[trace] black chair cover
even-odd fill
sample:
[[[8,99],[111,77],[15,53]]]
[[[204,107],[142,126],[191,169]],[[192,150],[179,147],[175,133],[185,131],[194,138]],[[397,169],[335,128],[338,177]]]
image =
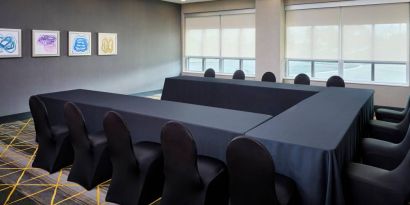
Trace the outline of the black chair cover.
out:
[[[329,87],[345,87],[345,83],[343,79],[339,76],[334,76],[330,77],[327,81],[326,86]]]
[[[210,68],[206,70],[204,74],[204,78],[205,77],[215,78],[215,71],[211,68]]]
[[[386,170],[362,164],[352,163],[349,166],[347,170],[347,176],[348,180],[347,182],[346,191],[349,195],[349,200],[347,204],[358,205],[407,205],[410,194],[410,150],[406,155],[402,163],[395,169],[391,171]]]
[[[245,73],[241,70],[236,70],[233,75],[233,79],[244,80],[245,80]]]
[[[263,76],[262,77],[261,81],[270,82],[276,82],[276,77],[274,73],[270,72],[265,72]]]
[[[89,134],[86,128],[83,116],[79,108],[72,103],[69,102],[64,105],[64,116],[70,132],[71,142],[74,149],[74,162],[68,177],[68,181],[76,182],[88,190],[92,189],[99,184],[106,181],[111,178],[112,168],[107,149],[107,140],[103,131],[97,133]]]
[[[106,197],[106,201],[112,202],[124,205],[148,205],[161,196],[163,185],[163,163],[161,147],[159,144],[150,142],[142,142],[135,144],[132,143],[129,130],[125,122],[119,114],[115,112],[108,112],[104,120],[104,129],[108,139],[108,147],[113,167],[113,173],[111,182]]]
[[[202,156],[197,156],[196,146],[191,134],[185,127],[178,123],[174,122],[169,122],[162,128],[161,137],[161,143],[164,156],[164,166],[165,182],[161,200],[161,205],[227,205],[228,201],[227,192],[228,186],[226,169],[224,163],[216,159]]]
[[[38,96],[32,96],[29,100],[29,105],[33,119],[35,127],[36,134],[36,138],[39,144],[38,150],[35,158],[33,162],[32,167],[40,168],[45,170],[50,173],[54,173],[67,166],[72,164],[74,156],[72,147],[69,140],[69,132],[67,127],[63,125],[53,126],[50,125],[46,108],[44,104]]]
[[[376,118],[379,120],[398,123],[402,121],[405,117],[407,113],[408,111],[409,113],[410,103],[410,98],[409,96],[406,107],[400,111],[382,107],[380,108],[375,110]]]
[[[376,120],[371,120],[370,123],[370,137],[394,143],[400,143],[403,139],[407,132],[407,130],[410,124],[410,112],[407,112],[405,118],[399,123],[393,123],[384,121]]]
[[[252,139],[243,137],[237,137],[228,145],[227,152],[227,162],[230,179],[230,204],[233,205],[268,204],[298,204],[298,192],[295,184],[290,178],[277,174],[273,174],[275,171],[273,160],[268,150],[260,143]]]
[[[310,80],[309,76],[303,73],[302,73],[300,74],[299,74],[295,77],[294,81],[294,85],[295,84],[310,85]]]
[[[407,153],[410,149],[410,126],[405,137],[401,143],[397,144],[376,139],[368,138],[363,139],[363,163],[369,165],[388,170],[392,170],[399,166],[405,157]]]

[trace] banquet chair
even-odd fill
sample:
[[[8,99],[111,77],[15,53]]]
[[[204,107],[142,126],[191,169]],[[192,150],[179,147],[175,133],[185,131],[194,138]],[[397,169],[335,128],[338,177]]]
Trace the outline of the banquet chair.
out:
[[[233,75],[233,79],[241,80],[245,80],[245,73],[241,70],[236,70]]]
[[[39,144],[37,153],[32,165],[32,167],[40,168],[49,172],[50,173],[54,173],[67,166],[72,164],[73,160],[73,150],[69,140],[69,133],[68,128],[64,125],[56,125],[52,126],[49,121],[47,109],[41,99],[37,96],[32,96],[29,100],[29,105],[35,128],[36,138]]]
[[[131,136],[127,125],[120,115],[115,112],[107,112],[103,123],[108,142],[108,148],[113,168],[112,179],[106,197],[106,201],[126,205],[147,205],[160,197],[162,192],[163,180],[163,163],[161,147],[158,143],[146,142],[132,143]]]
[[[271,204],[283,204],[287,205],[292,204],[298,204],[299,196],[296,185],[293,180],[285,176],[275,173],[275,168],[273,160],[268,150],[259,142],[253,139],[244,137],[237,137],[229,143],[227,150],[226,157],[229,175],[230,179],[229,180],[230,184],[229,188],[230,192],[230,205]]]
[[[204,76],[204,77],[215,78],[215,71],[211,68],[209,68],[205,71]]]
[[[310,85],[310,80],[309,76],[303,73],[299,74],[295,77],[294,82],[294,84],[309,85]]]
[[[164,158],[164,166],[165,182],[160,205],[228,205],[228,179],[225,164],[221,161],[210,157],[202,156],[197,156],[197,151],[195,142],[190,132],[181,124],[174,122],[169,122],[162,128],[161,137],[161,142]]]
[[[398,110],[390,109],[386,107],[380,106],[375,110],[376,118],[379,120],[391,122],[395,122],[396,123],[402,121],[405,117],[408,112],[409,112],[410,106],[410,98],[409,96],[406,107],[404,109]]]
[[[362,141],[363,163],[369,165],[388,170],[392,170],[399,166],[410,149],[410,126],[407,130],[406,135],[401,143],[397,144],[376,139],[368,138],[364,138]]]
[[[276,75],[275,77],[274,73],[270,72],[265,72],[262,77],[261,81],[268,82],[276,82]]]
[[[347,169],[347,178],[346,191],[348,194],[348,204],[357,205],[407,205],[410,194],[410,150],[406,155],[404,159],[398,167],[391,171],[367,165],[355,163],[350,164]]]
[[[71,142],[74,149],[74,162],[68,177],[68,181],[74,182],[79,184],[86,189],[90,190],[99,184],[106,181],[111,178],[112,168],[107,149],[107,140],[103,131],[101,131],[94,133],[88,133],[83,116],[79,108],[74,104],[70,102],[67,102],[64,107],[64,116],[70,132]]]
[[[374,138],[377,139],[394,143],[400,143],[403,139],[406,134],[408,128],[410,124],[410,112],[407,112],[406,116],[405,117],[401,122],[397,123],[388,122],[379,120],[371,120],[369,124],[371,125],[369,127],[370,131],[370,138]]]
[[[333,76],[331,77],[327,80],[326,85],[328,87],[345,87],[345,83],[343,79],[339,76]]]

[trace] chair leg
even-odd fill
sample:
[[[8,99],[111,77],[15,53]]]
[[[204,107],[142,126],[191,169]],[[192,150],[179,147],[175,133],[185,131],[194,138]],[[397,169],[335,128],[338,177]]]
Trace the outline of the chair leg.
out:
[[[112,178],[112,164],[108,154],[108,149],[105,149],[100,157],[100,158],[99,162],[94,171],[94,177],[92,181],[92,185],[93,187],[98,185]]]
[[[56,153],[57,151],[57,155],[54,161],[51,169],[51,173],[57,172],[58,171],[65,167],[66,167],[72,164],[74,160],[74,152],[71,144],[68,138],[69,137],[65,138],[61,145],[57,148]]]
[[[148,172],[141,195],[140,204],[143,205],[148,205],[159,198],[161,196],[163,189],[164,178],[163,169],[163,163],[162,159],[160,159],[152,165],[152,166]]]
[[[228,174],[226,169],[216,177],[211,183],[208,187],[205,205],[228,205],[229,198],[228,195],[228,189],[229,185],[228,180]]]

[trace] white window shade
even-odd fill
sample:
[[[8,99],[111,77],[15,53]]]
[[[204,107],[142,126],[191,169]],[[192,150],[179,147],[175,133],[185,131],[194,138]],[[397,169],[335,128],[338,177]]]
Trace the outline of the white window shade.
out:
[[[236,15],[231,15],[221,16],[221,20],[222,38],[221,43],[222,57],[247,58],[255,58],[255,14],[238,14]]]
[[[312,59],[335,60],[339,58],[339,41],[340,31],[339,27],[340,23],[340,10],[337,8],[329,8],[325,9],[298,10],[286,12],[286,33],[287,31],[286,40],[286,54],[287,58],[302,59]]]
[[[409,4],[387,4],[385,5],[378,5],[351,7],[345,7],[341,8],[342,14],[343,40],[343,54],[342,59],[347,60],[376,61],[393,61],[406,62],[408,58],[408,53],[407,49],[408,45],[408,34],[409,12]]]
[[[186,18],[185,25],[186,32],[185,33],[185,56],[203,56],[216,57],[220,56],[220,49],[219,45],[220,37],[220,20],[219,16],[214,16],[210,17],[198,17]]]

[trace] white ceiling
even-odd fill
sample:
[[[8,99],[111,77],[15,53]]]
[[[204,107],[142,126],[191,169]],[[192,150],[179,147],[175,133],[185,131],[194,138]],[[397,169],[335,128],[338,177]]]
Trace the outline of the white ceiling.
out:
[[[164,1],[176,3],[182,4],[191,3],[199,2],[212,1],[216,1],[214,0],[187,0],[183,1],[179,0],[162,0]]]

